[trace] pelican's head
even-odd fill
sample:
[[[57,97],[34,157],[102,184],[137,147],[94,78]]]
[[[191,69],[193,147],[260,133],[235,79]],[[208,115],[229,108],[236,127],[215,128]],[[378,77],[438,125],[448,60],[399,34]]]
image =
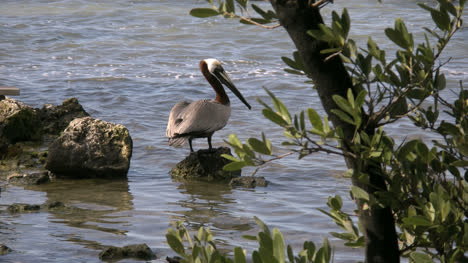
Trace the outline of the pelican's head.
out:
[[[210,59],[206,59],[202,60],[201,64],[205,63],[209,73],[212,75],[219,81],[231,90],[250,110],[252,108],[251,107],[239,91],[235,86],[231,80],[228,75],[224,70],[221,64],[221,62],[216,59],[212,58],[208,58]]]

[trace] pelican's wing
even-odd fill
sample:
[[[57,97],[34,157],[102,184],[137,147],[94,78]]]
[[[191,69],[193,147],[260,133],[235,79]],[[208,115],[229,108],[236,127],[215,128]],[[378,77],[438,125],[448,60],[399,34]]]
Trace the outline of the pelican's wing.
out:
[[[188,101],[181,101],[174,105],[175,106],[171,109],[168,121],[168,123],[166,131],[166,136],[170,138],[174,136],[175,135],[175,131],[182,120],[179,116],[180,116],[182,111],[192,102]]]
[[[226,125],[230,115],[230,107],[211,100],[201,100],[189,104],[179,114],[175,122],[178,122],[174,130],[174,134],[181,134],[179,135],[188,134],[202,134],[214,132],[222,128]]]

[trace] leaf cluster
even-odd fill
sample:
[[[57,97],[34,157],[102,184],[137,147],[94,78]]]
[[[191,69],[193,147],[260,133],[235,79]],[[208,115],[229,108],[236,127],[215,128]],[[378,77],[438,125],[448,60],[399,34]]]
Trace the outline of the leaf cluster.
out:
[[[299,253],[295,254],[291,246],[285,247],[284,238],[280,231],[276,227],[271,231],[269,227],[262,221],[255,216],[255,221],[261,229],[256,236],[244,236],[244,239],[258,241],[258,249],[253,251],[250,262],[257,263],[327,263],[332,261],[332,249],[327,239],[325,238],[321,247],[317,247],[312,241],[308,241],[304,242],[303,248]],[[213,241],[213,236],[208,228],[200,228],[197,235],[192,238],[182,222],[178,222],[173,224],[174,228],[169,228],[166,237],[167,242],[173,251],[177,253],[181,258],[180,263],[243,263],[247,262],[247,258],[246,251],[240,247],[234,248],[233,257],[219,251]]]

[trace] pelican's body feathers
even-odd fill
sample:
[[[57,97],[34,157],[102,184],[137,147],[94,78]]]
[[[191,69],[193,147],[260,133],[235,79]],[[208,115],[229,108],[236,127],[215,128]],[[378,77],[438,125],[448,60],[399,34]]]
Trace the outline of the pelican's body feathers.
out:
[[[176,104],[171,111],[168,124],[166,131],[166,136],[170,138],[169,145],[178,146],[185,144],[189,136],[195,138],[206,137],[215,132],[225,127],[230,116],[231,110],[230,105],[224,105],[214,100],[203,99],[195,102],[182,101]]]
[[[251,108],[242,95],[234,85],[227,74],[222,67],[220,62],[215,59],[205,59],[200,62],[200,69],[203,74],[216,93],[216,97],[214,100],[204,99],[193,102],[185,101],[178,102],[171,110],[166,131],[166,136],[169,137],[169,145],[176,146],[183,146],[188,140],[190,144],[190,150],[193,152],[191,141],[195,138],[207,138],[210,150],[212,149],[211,142],[211,137],[215,131],[219,130],[226,126],[231,112],[229,97],[227,95],[223,87],[223,84],[231,90],[249,109]]]

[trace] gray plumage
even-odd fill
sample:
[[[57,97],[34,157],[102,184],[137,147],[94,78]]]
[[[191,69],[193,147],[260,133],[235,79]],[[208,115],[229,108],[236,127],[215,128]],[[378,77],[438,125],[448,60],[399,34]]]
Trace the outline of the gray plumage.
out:
[[[190,145],[191,152],[193,152],[191,140],[195,138],[207,138],[210,151],[212,149],[211,138],[214,132],[219,130],[226,126],[231,113],[230,102],[228,97],[222,85],[226,86],[250,109],[249,105],[234,85],[222,67],[219,61],[215,59],[205,59],[200,62],[200,67],[201,71],[216,93],[216,99],[212,100],[205,99],[193,102],[185,101],[178,102],[170,111],[166,132],[166,136],[169,137],[169,145],[177,147],[182,146],[188,141]]]
[[[214,100],[203,99],[205,100],[194,101],[196,102],[182,101],[176,104],[172,109],[170,113],[168,124],[166,131],[166,136],[169,137],[169,145],[178,147],[184,145],[187,141],[190,135],[193,137],[205,137],[205,135],[211,134],[225,127],[230,116],[231,109],[229,105],[224,105]]]

